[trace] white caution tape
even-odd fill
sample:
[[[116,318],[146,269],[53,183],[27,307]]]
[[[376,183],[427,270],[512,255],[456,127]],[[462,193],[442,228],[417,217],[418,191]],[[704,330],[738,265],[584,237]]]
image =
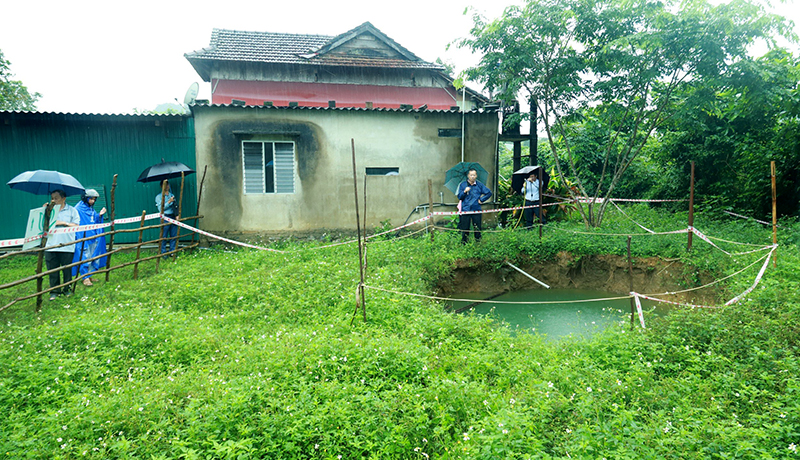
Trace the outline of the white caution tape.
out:
[[[686,306],[694,308],[701,308],[718,309],[723,307],[715,306],[711,306],[699,305],[682,302],[678,302],[670,301],[649,296],[643,294],[635,293],[631,293],[637,296],[646,299],[658,302],[670,304],[680,306]]]
[[[737,302],[743,298],[748,294],[753,291],[760,282],[768,266],[772,256],[774,252],[777,248],[777,245],[773,245],[771,250],[769,254],[765,259],[764,263],[761,268],[753,284],[741,294],[728,301],[725,305],[731,305]]]
[[[638,314],[642,328],[646,328],[645,325],[642,308],[639,296],[637,293],[633,292],[629,293],[634,296],[635,303]]]
[[[172,224],[177,225],[188,230],[219,240],[227,242],[236,245],[254,249],[270,251],[280,253],[284,253],[287,251],[283,251],[265,247],[258,246],[240,242],[219,236],[210,233],[196,228],[173,219],[166,216],[162,216],[164,220]]]

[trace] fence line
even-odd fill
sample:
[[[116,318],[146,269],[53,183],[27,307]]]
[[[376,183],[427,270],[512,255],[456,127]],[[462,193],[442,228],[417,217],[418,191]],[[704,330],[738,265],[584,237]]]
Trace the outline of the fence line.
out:
[[[112,249],[100,255],[85,259],[52,269],[41,271],[31,276],[0,285],[0,291],[41,279],[51,274],[85,264],[122,251],[137,249],[137,255],[135,260],[97,270],[83,275],[79,274],[68,282],[37,291],[33,293],[12,299],[10,302],[0,307],[0,312],[19,302],[35,297],[39,297],[54,290],[69,287],[74,291],[75,285],[86,277],[98,274],[109,273],[115,270],[162,257],[175,256],[180,252],[196,248],[200,243],[196,243],[181,247],[177,246],[175,250],[146,257],[140,257],[138,251],[143,245],[156,243],[156,250],[160,249],[160,244],[165,241],[178,240],[179,236],[163,238],[163,232],[159,230],[159,238],[153,240],[141,241],[133,245]],[[161,224],[131,229],[117,229],[70,242],[48,247],[39,247],[21,251],[10,252],[2,255],[0,259],[13,256],[34,254],[60,247],[74,246],[80,243],[119,233],[142,232],[147,229],[159,229],[171,223],[166,221]],[[136,220],[126,219],[115,220],[115,224],[136,222]],[[145,214],[144,219],[138,218],[139,223],[153,218]],[[203,216],[193,216],[179,219],[182,220],[196,219]],[[78,231],[86,230],[88,226],[81,226]],[[37,299],[37,312],[41,301]],[[160,214],[155,214],[154,218],[158,218]],[[47,232],[44,236],[55,232]]]

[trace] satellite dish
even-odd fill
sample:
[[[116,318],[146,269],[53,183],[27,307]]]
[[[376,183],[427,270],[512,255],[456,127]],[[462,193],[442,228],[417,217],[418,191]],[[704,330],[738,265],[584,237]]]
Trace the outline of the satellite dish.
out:
[[[198,95],[199,90],[199,86],[197,82],[193,82],[185,93],[184,101],[184,105],[190,105],[195,102]]]

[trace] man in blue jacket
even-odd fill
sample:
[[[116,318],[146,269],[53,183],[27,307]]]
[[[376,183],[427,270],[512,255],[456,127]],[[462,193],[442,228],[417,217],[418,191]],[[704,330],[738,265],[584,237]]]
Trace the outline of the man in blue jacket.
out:
[[[492,192],[483,184],[477,180],[477,171],[474,169],[469,169],[467,176],[467,180],[460,183],[457,192],[457,196],[461,202],[461,212],[477,211],[481,211],[481,204],[486,201],[492,196]],[[480,241],[481,237],[481,213],[475,213],[473,214],[461,214],[459,217],[459,223],[458,227],[462,232],[462,244],[467,244],[470,229],[474,225],[476,229],[474,235],[475,242]]]

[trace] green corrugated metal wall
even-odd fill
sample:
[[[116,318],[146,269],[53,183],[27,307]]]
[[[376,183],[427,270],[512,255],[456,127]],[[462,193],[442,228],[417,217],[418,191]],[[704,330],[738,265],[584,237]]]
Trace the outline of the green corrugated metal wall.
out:
[[[111,115],[22,112],[0,112],[0,178],[4,182],[0,189],[0,206],[3,210],[3,218],[0,222],[0,239],[23,237],[30,209],[41,206],[48,198],[10,189],[5,183],[21,172],[38,169],[56,170],[73,175],[85,186],[104,185],[109,200],[114,173],[118,175],[115,198],[117,218],[140,216],[143,210],[153,214],[156,210],[154,197],[160,191],[157,183],[140,183],[135,180],[145,168],[162,160],[179,161],[196,170],[195,142],[193,117],[178,115]],[[183,216],[196,215],[197,185],[200,179],[197,174],[186,177],[184,191]],[[134,242],[138,237],[137,233],[117,234],[115,241]],[[180,178],[171,181],[172,191],[177,196],[180,189]],[[152,231],[144,236],[154,238],[158,235]]]

